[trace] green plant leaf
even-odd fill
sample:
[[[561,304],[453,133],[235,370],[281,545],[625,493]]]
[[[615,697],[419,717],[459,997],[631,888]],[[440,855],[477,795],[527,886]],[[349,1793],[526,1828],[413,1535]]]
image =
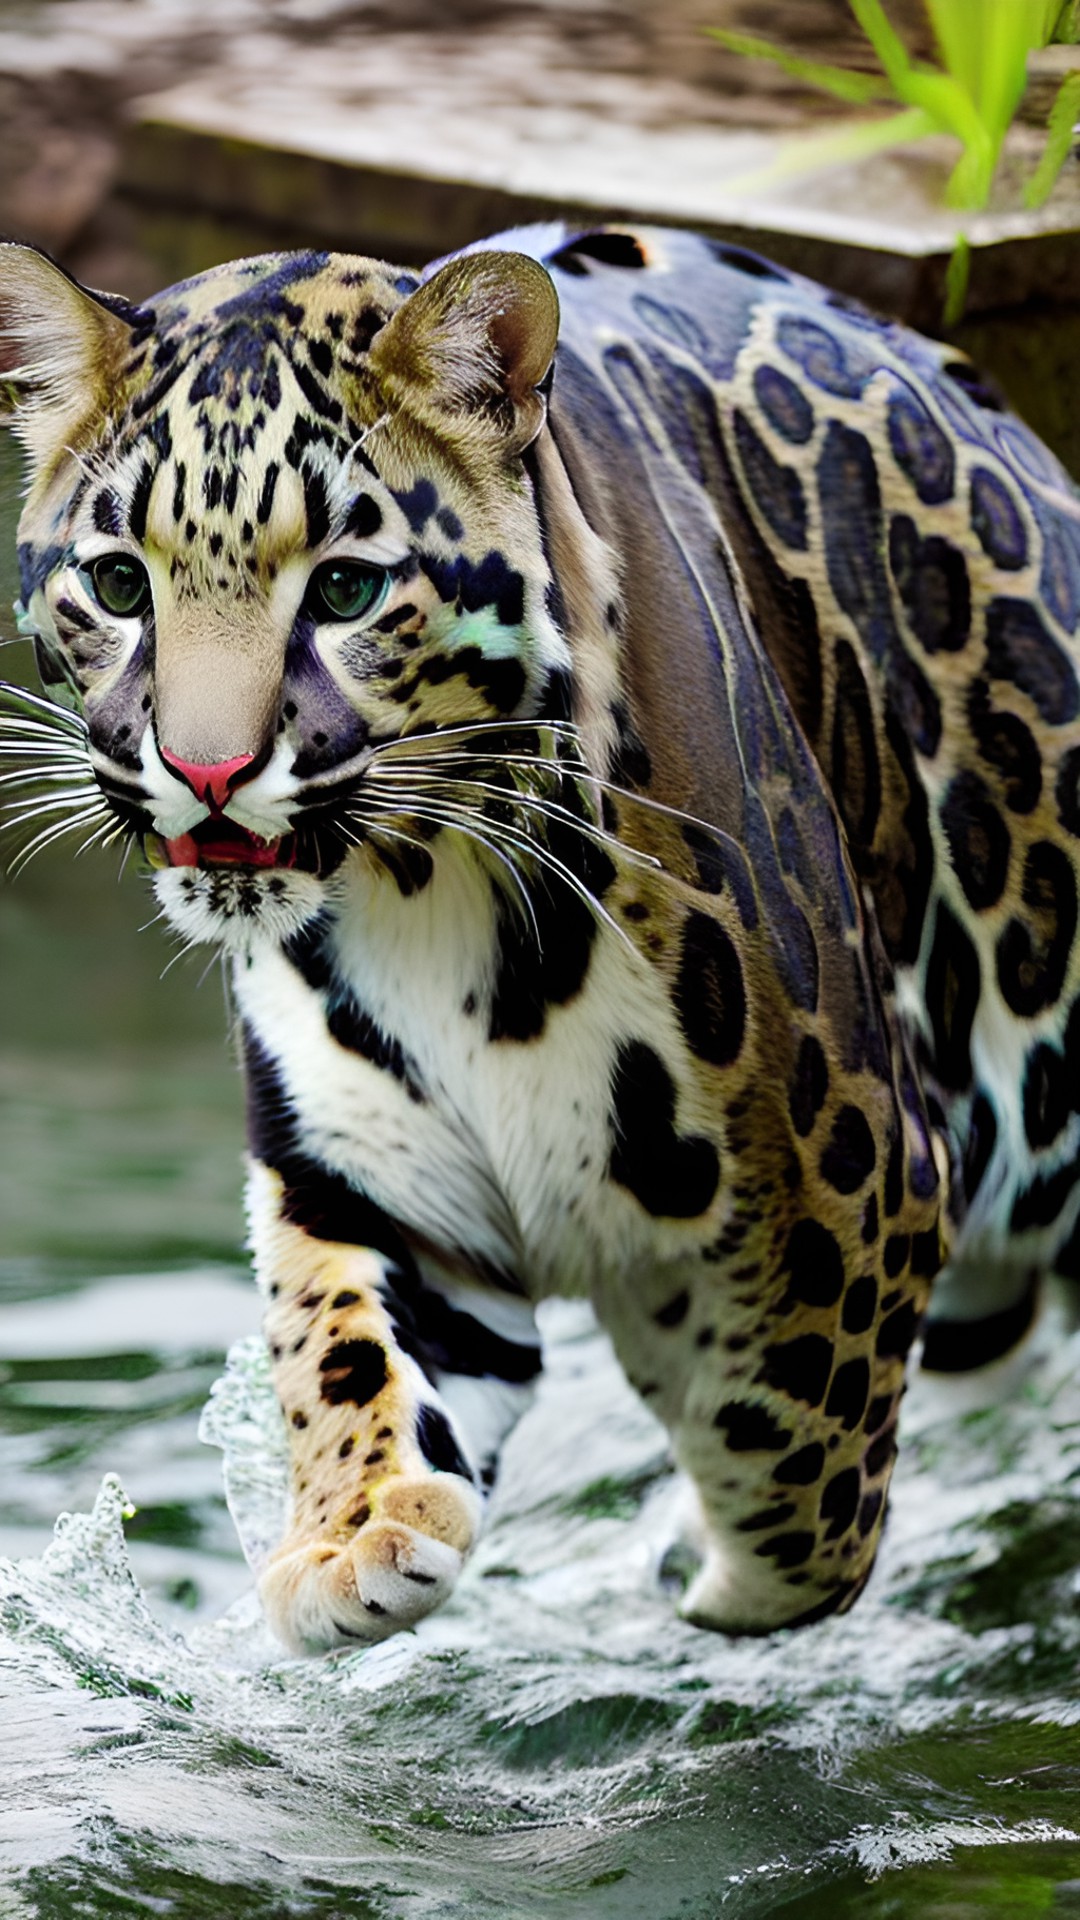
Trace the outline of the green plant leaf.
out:
[[[1047,13],[1052,22],[1047,31],[1045,44],[1056,43],[1075,44],[1080,36],[1080,7],[1077,0],[1050,0],[1046,0]]]
[[[738,53],[770,60],[792,76],[859,107],[889,101],[906,110],[859,126],[849,125],[786,143],[774,165],[734,182],[744,190],[771,185],[802,170],[854,160],[936,131],[958,139],[962,149],[945,186],[946,205],[973,210],[986,206],[1004,140],[1026,86],[1028,55],[1056,34],[1074,38],[1080,31],[1080,0],[923,0],[942,62],[938,67],[913,59],[880,0],[849,0],[850,9],[884,69],[881,76],[863,74],[803,58],[760,38],[719,29],[707,29],[721,44]],[[1070,149],[1073,123],[1080,111],[1080,76],[1065,81],[1051,111],[1046,148],[1023,196],[1029,208],[1043,203]]]
[[[986,206],[1000,149],[998,145],[981,140],[965,146],[946,183],[942,199],[948,207],[969,211],[978,211]]]
[[[901,85],[904,79],[913,69],[913,64],[902,40],[888,19],[879,0],[849,0],[851,10],[878,57],[887,76],[898,96],[902,98]]]
[[[985,118],[997,127],[1003,137],[1014,117],[1027,84],[1027,59],[1031,52],[1045,45],[1052,23],[1048,21],[1045,0],[1026,0],[1018,8],[1015,0],[994,0],[986,43],[985,78],[979,100]]]
[[[966,300],[970,270],[970,244],[966,234],[961,233],[957,237],[946,273],[943,323],[945,327],[956,326],[962,317]]]
[[[970,96],[962,85],[949,75],[931,70],[912,68],[901,81],[902,97],[906,104],[922,107],[935,121],[940,131],[954,134],[966,143],[985,145],[988,141],[988,132]]]
[[[922,108],[935,123],[935,129],[959,138],[964,149],[946,187],[947,204],[976,208],[986,204],[1003,136],[1012,108],[1001,126],[985,119],[972,90],[981,82],[977,35],[971,33],[972,12],[989,8],[996,14],[1002,5],[1019,7],[1021,32],[1013,51],[1013,84],[1024,85],[1024,62],[1032,5],[1041,6],[1044,0],[958,0],[926,0],[946,65],[957,65],[959,72],[939,70],[913,61],[887,18],[879,0],[849,0],[853,11],[881,60],[898,99],[909,106]],[[999,85],[996,56],[994,62],[995,86]],[[986,17],[976,24],[988,25]]]
[[[940,58],[945,69],[975,98],[979,79],[979,57],[977,41],[971,32],[970,22],[979,5],[979,0],[971,0],[961,9],[951,0],[923,0]]]
[[[963,85],[974,102],[985,125],[997,139],[1003,138],[1026,87],[1026,64],[1029,53],[1047,43],[1058,24],[1059,0],[924,0],[943,65]]]
[[[817,133],[793,136],[782,142],[774,160],[766,166],[734,177],[725,182],[726,191],[749,194],[772,188],[786,180],[816,169],[858,161],[878,152],[917,140],[937,130],[933,121],[920,109],[909,109],[870,119],[849,120]]]
[[[1041,206],[1048,196],[1073,145],[1075,124],[1080,117],[1080,73],[1074,73],[1064,80],[1056,96],[1049,116],[1046,144],[1035,171],[1025,187],[1023,198],[1025,207],[1031,210]]]
[[[767,59],[794,77],[853,104],[866,104],[890,98],[889,88],[884,78],[808,60],[766,40],[724,29],[709,27],[705,31],[729,50],[748,57]]]
[[[870,35],[900,100],[923,107],[936,121],[939,129],[960,138],[963,150],[946,186],[946,204],[974,209],[986,205],[1004,138],[1026,85],[1026,63],[1029,52],[1042,43],[1052,24],[1047,18],[1047,0],[925,0],[945,71],[911,61],[884,15],[879,0],[850,0],[853,12]]]
[[[1047,0],[959,0],[924,0],[944,68],[966,89],[988,128],[1002,135],[1012,118],[1026,83],[1026,60],[1031,49],[1043,45],[1053,23],[1047,21]]]

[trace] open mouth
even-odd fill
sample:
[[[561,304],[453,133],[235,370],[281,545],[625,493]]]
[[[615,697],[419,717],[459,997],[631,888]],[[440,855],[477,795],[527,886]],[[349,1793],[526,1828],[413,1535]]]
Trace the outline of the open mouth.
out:
[[[269,869],[297,869],[323,878],[331,874],[340,863],[348,846],[326,821],[303,822],[293,831],[270,841],[261,838],[232,820],[216,814],[199,823],[191,832],[170,839],[151,833],[144,833],[144,847],[150,866],[160,869],[170,867]]]
[[[200,823],[190,832],[169,840],[153,834],[145,835],[146,852],[151,864],[158,867],[209,867],[286,868],[298,865],[296,836],[291,833],[268,842],[232,821],[218,815]]]

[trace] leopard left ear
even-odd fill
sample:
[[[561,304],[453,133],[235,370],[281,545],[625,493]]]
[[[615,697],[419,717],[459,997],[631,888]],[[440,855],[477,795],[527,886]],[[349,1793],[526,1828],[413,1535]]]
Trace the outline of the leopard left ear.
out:
[[[52,466],[64,449],[76,443],[86,422],[107,404],[123,360],[131,349],[131,326],[119,310],[126,303],[86,290],[38,249],[17,242],[0,243],[0,416],[11,412],[15,430],[29,450],[36,478]]]
[[[387,398],[412,411],[433,409],[449,427],[455,419],[499,440],[507,453],[521,453],[539,433],[545,419],[545,399],[539,388],[552,364],[559,330],[559,306],[554,284],[542,266],[525,254],[492,250],[450,260],[402,304],[372,341],[369,361]]]

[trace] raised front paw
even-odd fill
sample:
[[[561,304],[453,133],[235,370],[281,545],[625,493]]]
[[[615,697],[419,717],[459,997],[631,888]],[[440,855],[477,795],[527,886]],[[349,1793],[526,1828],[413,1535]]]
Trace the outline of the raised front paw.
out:
[[[481,1510],[480,1496],[461,1476],[435,1472],[424,1478],[385,1482],[377,1495],[377,1510],[359,1509],[343,1530],[316,1538],[291,1535],[273,1556],[260,1582],[260,1597],[274,1633],[295,1653],[317,1653],[349,1643],[374,1643],[412,1625],[447,1599],[478,1534]]]

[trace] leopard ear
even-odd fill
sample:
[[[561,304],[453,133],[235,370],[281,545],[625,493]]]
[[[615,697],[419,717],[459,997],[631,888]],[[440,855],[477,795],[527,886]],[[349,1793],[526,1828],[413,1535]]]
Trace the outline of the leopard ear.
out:
[[[9,414],[31,457],[35,477],[53,465],[64,449],[76,441],[87,421],[107,404],[123,359],[131,348],[131,325],[122,315],[123,302],[87,291],[44,254],[26,244],[0,242],[0,415]]]
[[[450,427],[455,419],[487,437],[496,437],[507,453],[520,453],[538,434],[545,418],[545,399],[539,388],[551,366],[558,337],[560,304],[551,278],[537,262],[523,254],[492,250],[451,259],[399,307],[371,343],[371,365],[387,398],[414,412],[434,411]]]

